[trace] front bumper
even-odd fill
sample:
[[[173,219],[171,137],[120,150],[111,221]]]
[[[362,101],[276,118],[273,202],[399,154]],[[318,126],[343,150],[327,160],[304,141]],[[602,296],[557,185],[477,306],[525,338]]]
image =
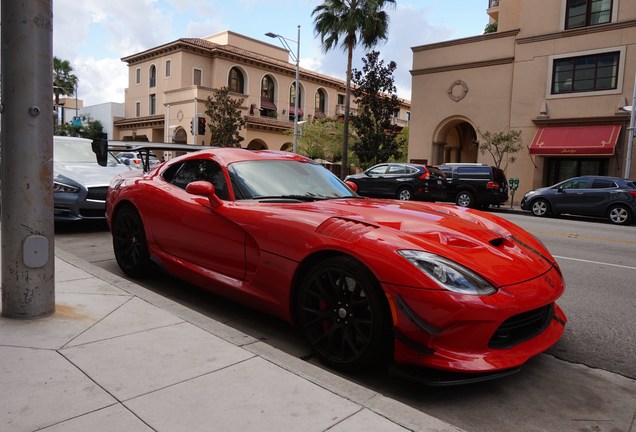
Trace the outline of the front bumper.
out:
[[[395,339],[394,359],[398,366],[414,365],[455,372],[483,373],[512,370],[519,367],[532,357],[544,352],[558,341],[563,333],[566,321],[565,314],[555,302],[563,292],[564,286],[559,272],[553,268],[545,274],[527,282],[502,288],[495,294],[483,297],[454,294],[446,291],[417,289],[394,286],[385,286],[391,305],[394,323]]]
[[[54,221],[58,222],[67,221],[92,220],[104,220],[106,211],[105,200],[99,199],[93,199],[89,198],[88,191],[82,188],[78,193],[54,192]]]

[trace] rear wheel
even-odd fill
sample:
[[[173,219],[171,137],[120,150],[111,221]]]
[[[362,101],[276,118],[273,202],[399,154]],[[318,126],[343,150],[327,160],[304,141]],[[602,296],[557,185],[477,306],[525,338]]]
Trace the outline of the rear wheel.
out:
[[[632,219],[632,215],[630,210],[627,206],[621,205],[615,205],[609,209],[608,213],[608,217],[611,223],[619,225],[627,225],[631,223]]]
[[[139,277],[147,275],[150,270],[151,264],[145,234],[143,223],[139,214],[135,208],[131,206],[126,206],[117,211],[112,225],[113,243],[114,253],[118,264],[124,273],[132,277]]]
[[[402,187],[398,189],[396,197],[400,200],[412,200],[413,198],[413,191],[408,187]]]
[[[456,199],[456,205],[463,207],[474,207],[475,204],[473,195],[470,192],[466,191],[462,191],[457,194]]]
[[[550,211],[550,205],[548,201],[544,199],[537,199],[531,203],[530,209],[532,214],[535,216],[541,217],[549,215]]]
[[[323,362],[332,367],[343,370],[366,369],[373,367],[385,366],[391,358],[390,315],[382,290],[374,276],[358,261],[349,257],[333,257],[322,261],[315,265],[303,279],[297,298],[297,313],[299,325],[305,338]]]

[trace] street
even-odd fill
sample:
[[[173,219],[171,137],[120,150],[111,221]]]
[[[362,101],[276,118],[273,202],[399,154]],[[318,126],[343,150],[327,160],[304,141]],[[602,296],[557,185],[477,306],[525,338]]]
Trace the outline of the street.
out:
[[[569,319],[564,336],[549,352],[531,360],[518,374],[500,380],[455,387],[426,387],[414,382],[387,375],[346,375],[349,379],[469,431],[509,431],[514,429],[525,431],[633,431],[636,406],[636,340],[635,329],[636,226],[620,227],[603,222],[576,218],[545,219],[499,211],[499,215],[527,229],[543,241],[560,263],[567,285],[566,292],[559,302]],[[137,283],[244,332],[292,355],[316,363],[310,352],[295,331],[284,323],[213,295],[172,278],[158,274]],[[123,277],[113,257],[110,235],[104,224],[56,226],[56,246],[62,249]]]

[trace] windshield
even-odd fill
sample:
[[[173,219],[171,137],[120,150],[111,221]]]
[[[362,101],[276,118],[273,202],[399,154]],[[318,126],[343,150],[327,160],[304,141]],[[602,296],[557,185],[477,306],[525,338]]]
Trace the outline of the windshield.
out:
[[[89,141],[54,141],[54,161],[61,163],[80,163],[84,164],[89,163],[97,165],[97,159],[96,155],[92,150],[92,143]],[[112,154],[108,153],[108,161],[107,165],[110,166],[119,165],[118,161]]]
[[[355,193],[345,186],[343,182],[321,165],[297,161],[277,160],[263,160],[261,161],[246,161],[233,163],[228,168],[235,193],[237,199],[280,198],[299,198],[303,197],[316,199],[358,197]]]

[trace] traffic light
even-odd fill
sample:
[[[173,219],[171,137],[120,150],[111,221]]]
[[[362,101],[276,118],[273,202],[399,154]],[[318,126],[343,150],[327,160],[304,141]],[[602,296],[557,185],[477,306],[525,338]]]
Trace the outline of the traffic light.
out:
[[[198,117],[197,120],[198,130],[198,134],[201,135],[205,135],[206,131],[205,129],[206,123],[206,119],[203,117]]]
[[[194,135],[194,120],[195,119],[191,120],[190,124],[191,130],[191,134]],[[195,118],[196,120],[196,117]]]

